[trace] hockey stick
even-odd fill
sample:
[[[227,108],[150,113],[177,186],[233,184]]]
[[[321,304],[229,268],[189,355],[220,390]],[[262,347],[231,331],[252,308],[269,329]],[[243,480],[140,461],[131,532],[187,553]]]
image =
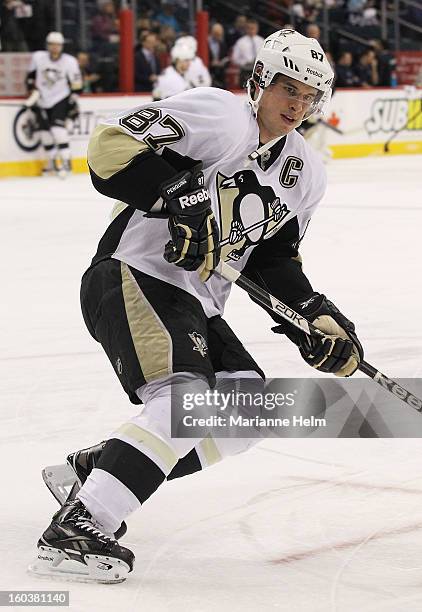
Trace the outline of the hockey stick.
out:
[[[340,129],[321,119],[319,119],[317,123],[318,123],[327,128],[328,129],[329,129],[340,135],[344,135],[345,133]]]
[[[397,130],[395,130],[385,143],[384,146],[384,152],[387,153],[389,152],[389,146],[392,140],[401,132],[413,121],[422,113],[422,99],[420,100],[421,104],[421,107],[411,118],[406,120],[406,122],[402,127]]]
[[[249,295],[305,333],[310,336],[319,337],[324,337],[323,333],[299,314],[265,290],[221,260],[216,270],[225,279],[237,285],[247,292]],[[408,405],[419,412],[422,412],[422,400],[417,397],[397,383],[383,374],[364,360],[359,365],[359,370],[371,378],[387,391],[403,401]]]
[[[260,221],[248,227],[242,229],[240,233],[240,238],[244,237],[246,235],[256,229],[268,223],[273,219],[274,215],[271,215],[271,216]],[[219,244],[220,247],[224,246],[229,243],[230,243],[230,238],[225,238],[227,239],[222,240]]]

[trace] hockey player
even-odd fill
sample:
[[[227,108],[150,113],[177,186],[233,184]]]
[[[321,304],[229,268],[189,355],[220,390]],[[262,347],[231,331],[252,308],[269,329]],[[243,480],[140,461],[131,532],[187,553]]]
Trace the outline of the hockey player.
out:
[[[154,100],[161,100],[190,89],[191,85],[185,77],[191,61],[194,57],[190,47],[181,45],[177,46],[173,46],[170,52],[172,64],[166,68],[163,72],[157,79],[152,94]]]
[[[63,178],[71,169],[71,156],[69,142],[69,135],[65,124],[67,118],[75,119],[78,114],[77,94],[82,91],[82,79],[77,60],[72,56],[63,52],[64,38],[60,32],[50,32],[46,39],[47,51],[37,51],[33,54],[26,82],[30,94],[25,105],[32,107],[37,116],[41,131],[41,141],[48,161],[42,173],[46,174],[55,171]]]
[[[134,403],[143,403],[142,412],[119,427],[105,444],[70,455],[71,465],[84,483],[54,516],[38,543],[39,557],[32,570],[46,574],[62,573],[110,582],[124,579],[133,567],[134,554],[114,539],[125,518],[139,507],[168,479],[201,469],[230,454],[245,450],[257,440],[171,437],[170,421],[171,389],[205,390],[222,378],[262,380],[263,372],[221,316],[231,286],[214,271],[221,258],[260,284],[311,321],[325,335],[310,344],[306,336],[274,316],[276,333],[286,334],[297,346],[306,362],[320,371],[348,377],[354,373],[364,355],[353,324],[322,294],[313,289],[302,268],[298,248],[313,213],[323,195],[326,183],[324,166],[296,129],[308,116],[322,111],[330,99],[333,72],[318,42],[291,30],[281,30],[269,36],[258,54],[248,86],[248,103],[224,90],[209,88],[193,89],[163,101],[146,104],[120,114],[99,125],[93,133],[87,152],[93,186],[104,195],[120,200],[111,223],[101,240],[91,265],[83,277],[81,291],[82,311],[90,333],[103,347],[126,393]]]
[[[211,86],[212,79],[208,69],[205,65],[202,60],[197,54],[197,40],[192,36],[182,36],[176,40],[175,46],[187,46],[191,51],[193,59],[190,63],[189,67],[185,74],[185,79],[187,80],[191,87],[205,87]]]
[[[315,150],[319,152],[324,163],[328,163],[332,157],[332,153],[327,144],[328,133],[330,129],[329,125],[321,121],[321,119],[315,116],[312,116],[305,121],[299,129],[300,133],[305,139]]]

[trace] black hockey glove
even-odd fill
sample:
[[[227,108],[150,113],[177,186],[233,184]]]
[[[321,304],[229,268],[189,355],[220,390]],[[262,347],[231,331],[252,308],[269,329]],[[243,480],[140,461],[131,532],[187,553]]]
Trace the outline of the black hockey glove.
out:
[[[159,190],[165,205],[164,212],[169,215],[168,223],[171,239],[165,246],[164,257],[167,261],[185,269],[189,271],[197,270],[202,281],[207,281],[218,264],[220,256],[219,239],[219,230],[211,208],[211,199],[208,191],[204,186],[204,177],[202,171],[184,171],[162,184]]]
[[[68,102],[67,117],[73,121],[77,119],[79,116],[80,112],[79,108],[78,97],[76,94],[72,93],[68,98]]]
[[[361,360],[363,360],[363,349],[356,335],[354,324],[350,321],[337,309],[335,305],[323,295],[318,293],[314,293],[308,298],[288,305],[290,306],[326,335],[322,338],[310,337],[286,321],[271,329],[276,333],[283,333],[298,346],[302,356],[307,363],[322,372],[330,372],[343,377],[351,376],[357,369]]]

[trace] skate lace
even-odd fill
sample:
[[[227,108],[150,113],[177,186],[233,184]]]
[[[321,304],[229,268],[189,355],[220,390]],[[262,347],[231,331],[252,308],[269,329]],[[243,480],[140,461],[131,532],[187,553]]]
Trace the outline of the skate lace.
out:
[[[89,520],[80,520],[75,522],[76,526],[98,537],[102,540],[104,540],[108,543],[114,541],[114,538],[108,536],[99,529],[92,524]]]
[[[107,544],[116,540],[113,538],[107,535],[97,527],[95,525],[91,516],[87,510],[83,506],[75,509],[73,518],[75,526],[76,526],[85,531],[96,536]]]

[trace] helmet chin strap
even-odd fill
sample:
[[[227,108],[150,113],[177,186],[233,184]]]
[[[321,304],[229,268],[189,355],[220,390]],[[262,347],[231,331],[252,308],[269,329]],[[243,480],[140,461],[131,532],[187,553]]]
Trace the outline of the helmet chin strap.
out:
[[[263,145],[249,154],[247,159],[245,162],[245,166],[248,166],[261,155],[279,141],[279,140],[285,136],[283,135],[273,139],[267,143]],[[257,115],[260,101],[264,91],[264,88],[260,87],[256,99],[253,99],[251,92],[251,85],[252,87],[251,79],[249,79],[247,85],[248,100],[254,114],[255,118],[257,118]]]
[[[282,138],[286,135],[284,134],[277,137],[262,145],[248,155],[245,165],[248,166],[259,157],[278,142]],[[259,103],[264,92],[264,88],[260,88],[257,98],[253,101],[250,91],[250,81],[248,81],[248,98],[254,114],[257,119],[257,112],[258,114]]]
[[[246,166],[248,166],[259,157],[269,149],[275,145],[278,141],[286,135],[284,134],[271,140],[267,143],[261,146],[249,154],[245,163]],[[251,94],[252,79],[249,79],[247,83],[247,88],[248,100],[254,114],[255,118],[257,118],[258,108],[259,110],[259,104],[264,91],[264,87],[259,87],[259,91],[255,100]],[[327,105],[331,98],[331,90],[324,102],[324,106],[328,106]],[[319,111],[315,110],[308,116],[303,118],[303,121],[309,118],[313,114]],[[321,109],[319,112],[322,113]]]
[[[251,91],[252,86],[257,87],[257,85],[253,82],[251,78],[247,80],[247,94],[249,103],[256,118],[259,106],[259,103],[263,94],[264,88],[260,87],[258,87],[259,91],[257,96],[255,100],[252,96]]]
[[[267,143],[261,146],[248,155],[248,160],[246,163],[247,167],[251,162],[255,160],[273,146],[282,138],[283,138],[287,135],[284,134],[282,135],[277,137],[271,140]]]

